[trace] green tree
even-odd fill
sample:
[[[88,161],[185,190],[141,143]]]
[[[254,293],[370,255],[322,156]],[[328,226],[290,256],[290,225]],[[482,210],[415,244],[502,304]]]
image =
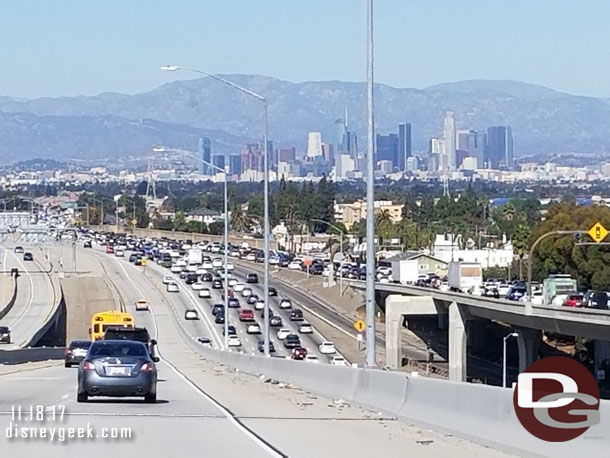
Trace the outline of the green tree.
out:
[[[514,251],[519,257],[519,279],[522,280],[523,278],[523,258],[529,251],[530,246],[529,241],[531,235],[531,231],[529,227],[523,224],[519,224],[515,230],[512,237],[512,243]]]
[[[249,219],[243,210],[241,205],[235,205],[231,213],[231,219],[230,224],[232,229],[239,233],[247,232],[250,229],[251,223]]]
[[[179,211],[177,213],[176,211],[173,221],[173,229],[177,231],[185,231],[187,228],[187,224],[183,212]]]

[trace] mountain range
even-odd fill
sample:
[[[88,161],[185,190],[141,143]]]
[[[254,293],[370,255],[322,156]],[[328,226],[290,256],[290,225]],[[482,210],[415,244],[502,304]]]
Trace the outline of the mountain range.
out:
[[[213,153],[238,153],[246,143],[259,141],[263,133],[262,103],[208,78],[170,82],[150,91],[133,95],[110,93],[89,96],[25,99],[0,96],[0,163],[35,158],[74,159],[95,161],[145,155],[155,144],[195,150],[199,136],[208,136],[212,142]],[[567,94],[544,87],[515,81],[491,80],[470,80],[431,86],[423,89],[397,88],[382,84],[376,84],[376,133],[397,132],[398,122],[411,122],[413,151],[426,152],[429,138],[441,135],[445,111],[454,111],[458,129],[483,130],[492,125],[512,125],[515,156],[547,154],[588,153],[604,154],[610,152],[610,100]],[[330,81],[294,83],[264,76],[237,74],[224,77],[257,93],[265,94],[269,102],[270,137],[276,146],[296,146],[298,151],[305,151],[308,131],[320,131],[324,142],[336,143],[337,121],[342,119],[347,108],[349,126],[360,138],[361,149],[365,144],[366,126],[365,83]]]

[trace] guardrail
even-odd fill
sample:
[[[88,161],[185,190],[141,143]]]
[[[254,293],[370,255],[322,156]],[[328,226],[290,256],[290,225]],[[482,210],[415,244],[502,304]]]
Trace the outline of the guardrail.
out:
[[[8,364],[8,365],[49,360],[58,360],[64,358],[65,347],[34,347],[32,348],[22,348],[11,350],[0,350],[0,364]]]
[[[610,446],[610,435],[607,430],[606,423],[610,417],[610,401],[602,400],[600,404],[601,423],[592,427],[582,436],[569,442],[557,443],[544,442],[529,434],[520,424],[514,411],[512,390],[487,385],[453,382],[423,377],[411,376],[401,372],[335,366],[324,364],[314,364],[280,358],[269,358],[198,347],[197,352],[207,359],[239,370],[244,373],[289,383],[313,392],[389,415],[440,431],[452,433],[473,441],[514,453],[533,455],[566,456],[571,453],[580,456],[591,453],[606,454]]]
[[[0,319],[4,318],[12,309],[15,304],[17,298],[18,290],[18,276],[14,276],[12,275],[11,277],[14,285],[13,286],[13,293],[10,300],[9,301],[0,311]]]

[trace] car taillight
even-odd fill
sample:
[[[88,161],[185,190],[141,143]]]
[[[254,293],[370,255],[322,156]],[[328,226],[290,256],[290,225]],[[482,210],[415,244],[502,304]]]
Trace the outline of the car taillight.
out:
[[[95,367],[93,363],[86,361],[85,361],[82,366],[83,370],[95,370]]]
[[[147,362],[141,366],[140,371],[151,371],[153,370],[153,366],[152,363],[148,362]]]

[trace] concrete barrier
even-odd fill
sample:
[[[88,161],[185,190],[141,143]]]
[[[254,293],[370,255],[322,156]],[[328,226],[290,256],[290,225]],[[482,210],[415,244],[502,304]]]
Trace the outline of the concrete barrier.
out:
[[[49,360],[59,360],[64,358],[65,347],[40,347],[36,348],[23,348],[12,350],[0,350],[0,364],[20,364],[29,362],[33,362]]]
[[[49,276],[53,286],[55,303],[44,324],[34,334],[25,346],[27,347],[46,346],[65,346],[66,342],[66,316],[67,312],[63,290],[60,284],[55,280],[53,276]]]
[[[4,318],[11,310],[13,307],[16,301],[18,292],[18,277],[12,276],[11,276],[13,284],[13,293],[10,300],[9,301],[0,311],[0,319]]]
[[[607,426],[610,421],[610,401],[603,400],[600,407],[601,423],[590,428],[583,436],[565,443],[551,443],[540,440],[529,434],[520,424],[513,409],[512,390],[486,385],[465,383],[412,376],[400,372],[332,366],[325,364],[312,364],[280,358],[268,358],[198,347],[194,342],[190,344],[203,358],[237,369],[245,373],[290,383],[298,387],[336,399],[341,399],[360,406],[443,432],[451,433],[472,441],[510,452],[528,456],[565,456],[570,453],[581,456],[590,453],[605,456],[610,448],[610,433]]]

